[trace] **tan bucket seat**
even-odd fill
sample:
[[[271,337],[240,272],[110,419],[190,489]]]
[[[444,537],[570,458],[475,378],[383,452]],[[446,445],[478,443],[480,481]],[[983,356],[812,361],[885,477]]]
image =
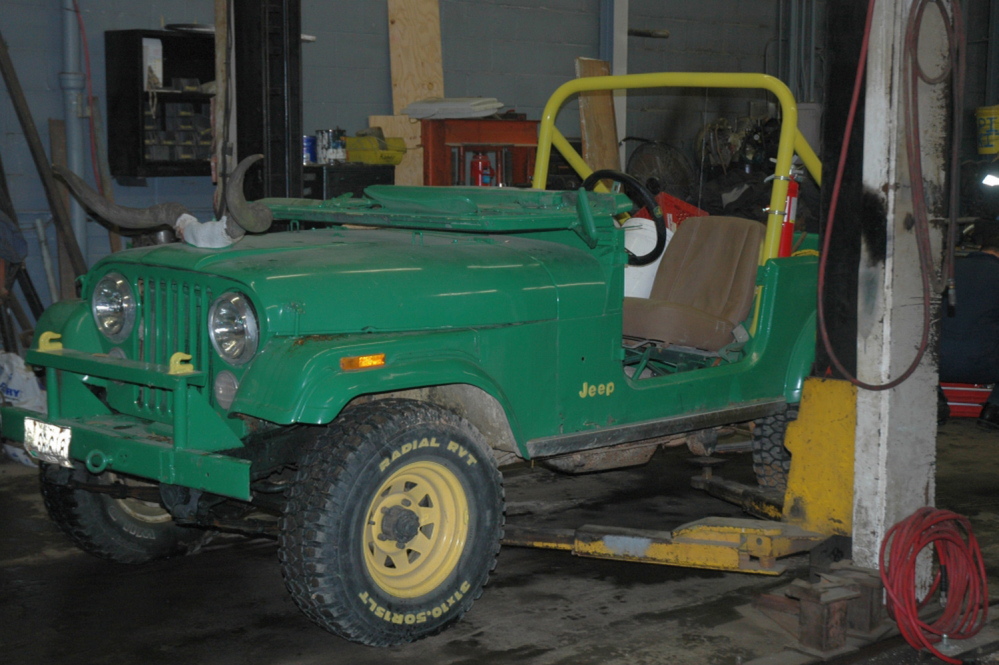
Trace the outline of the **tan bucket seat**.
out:
[[[649,299],[625,297],[623,306],[624,336],[657,341],[664,346],[677,345],[715,352],[730,344],[748,338],[740,324],[747,318],[753,302],[760,247],[767,228],[759,222],[734,217],[707,216],[686,218],[679,226],[660,263]]]

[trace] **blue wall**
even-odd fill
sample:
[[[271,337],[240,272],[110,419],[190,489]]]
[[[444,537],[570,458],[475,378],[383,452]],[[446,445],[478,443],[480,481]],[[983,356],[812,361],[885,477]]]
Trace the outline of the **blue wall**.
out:
[[[0,26],[44,146],[49,147],[48,118],[63,118],[63,103],[58,73],[62,70],[62,3],[58,0],[0,0]],[[153,2],[138,2],[131,0],[78,0],[87,31],[94,92],[106,117],[103,31],[135,28],[156,29],[171,23],[205,23],[213,20],[212,3],[205,0],[176,0]],[[43,189],[5,87],[0,94],[0,149],[18,220],[29,246],[28,271],[43,300],[48,303],[51,298],[42,266],[33,219],[49,220],[50,215]],[[213,188],[208,178],[150,178],[145,187],[114,187],[115,200],[124,205],[145,206],[164,201],[179,201],[200,218],[210,218]],[[109,252],[108,233],[100,224],[89,222],[87,262],[92,263]],[[85,142],[85,179],[93,183],[87,132]],[[47,235],[51,253],[55,256],[56,241],[54,228],[49,223]],[[116,140],[112,130],[107,140]]]
[[[531,118],[538,118],[546,100],[557,86],[574,76],[575,57],[597,57],[599,42],[599,0],[440,0],[444,89],[450,97],[478,96],[493,97]],[[387,2],[374,0],[341,0],[333,2],[303,0],[303,32],[317,36],[317,42],[302,44],[304,131],[340,126],[352,133],[367,126],[367,116],[392,114],[391,84],[387,27]],[[572,133],[570,108],[566,125]]]
[[[574,75],[574,59],[579,56],[598,57],[600,0],[440,0],[445,90],[449,96],[490,96],[537,119],[551,90]],[[382,0],[303,0],[303,32],[317,36],[317,42],[303,44],[304,131],[340,126],[352,133],[366,126],[368,115],[392,114],[386,3]],[[630,0],[630,24],[635,27],[666,28],[673,34],[668,40],[631,39],[629,52],[630,71],[763,71],[765,48],[776,32],[773,3],[742,0]],[[0,24],[43,140],[48,145],[47,118],[62,118],[62,97],[58,77],[62,61],[62,12],[60,0],[0,0]],[[212,23],[212,6],[210,0],[79,0],[89,37],[94,90],[105,109],[103,33],[108,29],[158,29],[169,23]],[[689,143],[702,123],[722,112],[736,117],[747,112],[749,99],[744,95],[727,96],[706,106],[702,90],[662,98],[633,94],[629,97],[629,133]],[[0,93],[0,146],[19,221],[31,246],[28,268],[44,299],[49,299],[31,220],[49,217],[45,198],[6,91]],[[207,178],[149,178],[145,187],[115,186],[115,199],[124,205],[143,206],[168,200],[179,201],[204,220],[210,216],[213,187]],[[88,223],[88,259],[91,263],[108,252],[107,232],[97,223]],[[560,127],[567,135],[578,135],[578,119],[572,104],[560,116]],[[92,182],[89,152],[85,157],[85,177]],[[50,230],[50,244],[55,247],[54,233]]]

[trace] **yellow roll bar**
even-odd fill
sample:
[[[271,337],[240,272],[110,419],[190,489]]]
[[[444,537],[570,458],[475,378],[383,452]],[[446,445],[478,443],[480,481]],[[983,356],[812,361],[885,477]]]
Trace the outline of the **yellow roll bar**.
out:
[[[555,127],[555,120],[560,109],[569,97],[582,92],[605,90],[674,87],[735,88],[766,90],[774,94],[781,106],[782,120],[774,179],[764,244],[761,253],[761,262],[777,256],[787,190],[793,154],[797,153],[817,184],[821,184],[821,165],[818,158],[797,127],[797,104],[788,87],[778,79],[764,74],[742,73],[689,73],[669,72],[579,78],[571,80],[560,86],[552,95],[545,106],[540,124],[535,172],[532,183],[532,188],[545,189],[551,152],[553,144],[578,174],[585,179],[593,171]]]

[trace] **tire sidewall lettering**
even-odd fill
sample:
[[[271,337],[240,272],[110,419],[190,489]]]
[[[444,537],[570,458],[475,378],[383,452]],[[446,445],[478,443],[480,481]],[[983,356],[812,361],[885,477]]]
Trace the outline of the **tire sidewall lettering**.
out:
[[[357,596],[363,606],[378,619],[398,625],[411,625],[424,624],[430,619],[440,619],[465,597],[471,589],[471,583],[466,580],[459,584],[457,590],[452,593],[444,600],[427,609],[396,611],[380,604],[376,598],[379,594],[374,592],[362,591]]]
[[[404,443],[391,445],[378,463],[378,468],[381,473],[386,474],[395,462],[412,457],[412,453],[417,453],[421,451],[432,451],[436,453],[447,452],[461,464],[471,467],[479,465],[479,452],[465,442],[454,440],[462,437],[444,437],[440,439],[436,436],[412,438]]]

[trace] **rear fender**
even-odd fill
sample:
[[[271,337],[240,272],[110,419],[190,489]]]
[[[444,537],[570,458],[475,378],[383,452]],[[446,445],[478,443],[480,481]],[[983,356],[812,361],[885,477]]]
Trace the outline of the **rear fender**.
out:
[[[803,386],[806,377],[810,376],[815,357],[816,333],[816,315],[813,311],[801,329],[795,342],[789,359],[785,383],[785,399],[790,404],[795,404],[801,401]]]

